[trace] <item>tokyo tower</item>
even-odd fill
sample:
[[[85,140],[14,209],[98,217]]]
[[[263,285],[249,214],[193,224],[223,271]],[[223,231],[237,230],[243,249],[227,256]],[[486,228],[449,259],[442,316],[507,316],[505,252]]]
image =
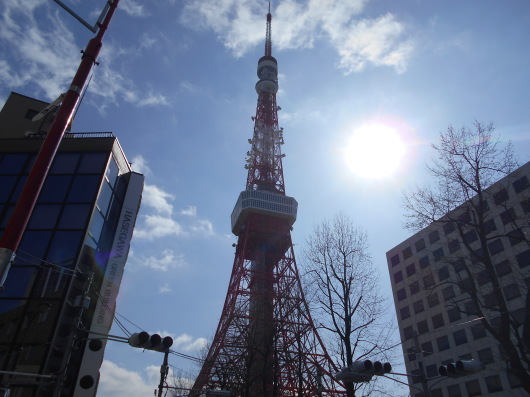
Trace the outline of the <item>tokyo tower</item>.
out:
[[[222,313],[216,333],[190,395],[195,396],[210,390],[226,390],[232,392],[232,396],[255,397],[344,395],[344,388],[330,375],[338,371],[328,355],[316,330],[306,302],[295,260],[290,231],[296,219],[297,201],[285,194],[281,147],[284,142],[283,129],[278,127],[278,107],[276,101],[278,86],[278,63],[272,54],[270,5],[266,23],[265,55],[259,59],[257,70],[259,80],[255,86],[258,96],[253,134],[245,167],[248,171],[246,189],[240,193],[231,217],[232,231],[238,237],[232,272]]]

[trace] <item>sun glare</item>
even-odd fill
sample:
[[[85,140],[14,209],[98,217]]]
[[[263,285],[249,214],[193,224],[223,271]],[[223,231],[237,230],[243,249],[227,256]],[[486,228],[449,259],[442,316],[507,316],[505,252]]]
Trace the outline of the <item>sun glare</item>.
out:
[[[353,173],[361,177],[374,179],[389,177],[395,175],[402,165],[406,151],[405,143],[399,133],[393,127],[383,124],[367,124],[354,131],[347,145],[344,150],[345,159],[348,166]]]

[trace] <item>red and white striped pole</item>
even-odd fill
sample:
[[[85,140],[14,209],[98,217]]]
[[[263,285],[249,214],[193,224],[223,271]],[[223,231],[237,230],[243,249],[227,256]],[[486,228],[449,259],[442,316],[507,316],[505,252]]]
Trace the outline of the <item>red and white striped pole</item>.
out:
[[[93,66],[96,62],[102,46],[102,39],[120,0],[109,1],[109,8],[104,19],[99,25],[99,30],[95,37],[90,40],[86,48],[82,53],[82,58],[76,73],[39,152],[13,212],[0,240],[0,290],[2,289],[19,245],[45,180],[65,131],[72,119],[83,89]]]

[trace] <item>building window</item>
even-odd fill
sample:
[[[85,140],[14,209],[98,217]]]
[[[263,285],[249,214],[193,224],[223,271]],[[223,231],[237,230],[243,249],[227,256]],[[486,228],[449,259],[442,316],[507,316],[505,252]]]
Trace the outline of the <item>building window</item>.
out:
[[[439,300],[438,294],[436,292],[432,292],[428,297],[428,304],[430,308],[432,308],[440,303]]]
[[[430,331],[428,325],[427,320],[423,320],[417,323],[418,333],[420,334],[424,334]]]
[[[432,244],[440,239],[440,237],[438,231],[434,231],[430,233],[429,232],[428,239],[429,237],[429,242]]]
[[[484,301],[483,299],[484,305],[485,307],[490,309],[497,308],[498,303],[497,298],[496,292],[494,291],[491,292],[484,295]]]
[[[530,212],[530,198],[528,198],[526,199],[521,201],[520,203],[523,210],[526,213]]]
[[[428,342],[421,344],[422,354],[423,352],[424,357],[426,357],[432,354],[433,352],[433,348],[432,343],[433,342],[429,341]]]
[[[514,208],[509,208],[501,213],[500,215],[501,221],[502,221],[504,225],[511,223],[516,217],[515,211]]]
[[[455,293],[453,285],[452,285],[445,287],[442,291],[442,295],[445,301],[447,301],[452,298],[455,297]]]
[[[444,233],[446,236],[455,230],[455,226],[454,222],[450,221],[451,222],[448,222],[443,225],[443,229]]]
[[[423,269],[430,265],[429,257],[427,256],[423,256],[425,257],[420,258],[419,263],[421,269]]]
[[[413,305],[414,313],[416,314],[420,313],[424,311],[424,305],[423,300],[420,300],[413,303]]]
[[[401,319],[404,320],[410,317],[410,311],[408,306],[405,307],[400,309]]]
[[[492,242],[488,244],[488,248],[491,255],[495,255],[503,251],[504,248],[502,243],[501,239],[497,239]]]
[[[461,319],[461,314],[459,308],[455,306],[448,309],[447,311],[449,322],[453,322],[457,321]]]
[[[431,390],[431,397],[443,397],[443,390],[440,388],[436,389]]]
[[[433,378],[438,376],[438,367],[436,364],[432,364],[425,367],[426,371],[426,374],[427,378]]]
[[[28,109],[24,117],[25,118],[31,120],[39,113],[39,111],[32,109]]]
[[[402,253],[404,260],[407,259],[412,256],[412,248],[410,247],[408,247],[404,249]]]
[[[504,202],[508,200],[509,196],[507,191],[505,188],[501,190],[493,195],[494,200],[495,204],[499,205]]]
[[[516,255],[516,259],[518,264],[520,268],[526,267],[526,266],[530,265],[530,249]]]
[[[442,351],[446,350],[450,348],[450,345],[448,337],[445,335],[442,336],[437,338],[437,341],[438,351]]]
[[[497,230],[495,222],[493,218],[489,220],[485,222],[484,223],[484,229],[486,234],[489,234],[496,230]]]
[[[465,260],[465,258],[461,257],[451,260],[450,262],[453,267],[454,271],[457,273],[465,269],[466,265]]]
[[[470,293],[474,291],[474,282],[472,278],[468,277],[467,278],[460,280],[458,283],[460,290],[463,293]]]
[[[443,247],[441,247],[437,249],[433,252],[433,257],[435,262],[437,262],[444,258],[444,252]]]
[[[513,184],[512,185],[516,193],[519,193],[526,189],[530,186],[529,182],[526,176],[524,176],[513,182]]]
[[[476,303],[474,301],[468,300],[470,301],[465,302],[464,306],[465,308],[465,313],[468,315],[477,315],[478,313],[478,311]]]
[[[487,335],[486,330],[482,324],[480,323],[471,326],[471,330],[473,337],[474,341],[475,340],[485,337]]]
[[[456,238],[455,240],[451,240],[448,244],[448,247],[449,251],[451,254],[459,250],[460,249],[460,245],[458,240]]]
[[[469,244],[470,244],[477,240],[478,238],[477,234],[475,230],[471,230],[467,232],[466,232],[463,237],[465,242]]]
[[[406,289],[404,288],[403,288],[397,291],[397,297],[398,301],[402,301],[402,300],[406,299],[407,295],[406,293]]]
[[[487,270],[483,270],[478,273],[477,272],[476,278],[478,285],[482,286],[483,285],[492,281],[489,274]]]
[[[434,278],[432,273],[429,274],[423,277],[423,285],[425,289],[433,285],[434,285]]]
[[[413,330],[412,326],[408,326],[403,329],[404,335],[405,340],[407,340],[413,337]]]
[[[395,283],[398,283],[402,281],[403,279],[403,275],[401,271],[399,271],[394,274],[394,279]]]
[[[479,359],[482,364],[489,364],[495,362],[491,348],[488,347],[480,350],[479,349],[477,353]]]
[[[442,281],[448,278],[449,278],[449,270],[447,266],[444,266],[438,270],[438,275],[439,281]]]
[[[409,287],[410,289],[410,294],[413,295],[414,295],[420,291],[420,288],[419,283],[420,282],[416,281],[412,283],[411,283]]]
[[[406,267],[406,273],[409,277],[416,273],[416,271],[414,263],[412,263],[412,264]]]
[[[513,246],[522,242],[525,242],[526,240],[525,236],[521,229],[515,229],[507,234],[509,238],[510,245]]]
[[[464,328],[453,333],[453,338],[456,346],[458,346],[467,343],[467,338],[466,333]]]
[[[495,271],[496,269],[497,276],[501,277],[505,275],[510,274],[512,271],[510,263],[508,260],[505,260],[495,265]]]
[[[417,253],[424,249],[425,249],[426,245],[424,239],[422,238],[415,243],[415,248]]]
[[[443,314],[441,313],[438,314],[433,316],[432,319],[433,327],[434,329],[442,327],[444,324]]]
[[[507,286],[503,288],[503,292],[506,299],[508,301],[515,299],[521,296],[521,294],[518,285],[515,283],[512,284]]]
[[[447,387],[448,395],[450,397],[462,397],[460,386],[459,384],[455,384]]]
[[[475,379],[476,380],[467,381],[465,384],[467,392],[470,397],[476,396],[480,396],[482,394],[480,386],[479,381]]]
[[[395,255],[391,257],[391,263],[392,267],[393,267],[399,264],[400,262],[399,254],[395,254]]]
[[[491,376],[485,377],[486,384],[488,391],[488,392],[492,393],[494,392],[503,391],[503,389],[500,377],[498,375],[495,375]]]

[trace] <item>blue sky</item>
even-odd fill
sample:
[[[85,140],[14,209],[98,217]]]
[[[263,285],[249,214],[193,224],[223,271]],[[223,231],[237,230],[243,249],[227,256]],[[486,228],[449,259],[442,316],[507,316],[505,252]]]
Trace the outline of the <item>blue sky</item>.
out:
[[[374,262],[381,275],[382,294],[392,297],[384,253],[411,235],[402,228],[401,192],[408,187],[427,182],[424,165],[434,154],[430,146],[447,126],[472,125],[473,121],[494,122],[502,138],[513,142],[521,163],[530,160],[530,122],[528,96],[530,81],[530,4],[527,0],[489,1],[454,0],[438,1],[408,0],[283,0],[272,2],[273,54],[279,62],[279,124],[285,129],[284,169],[287,194],[299,201],[298,220],[294,226],[293,239],[300,268],[304,242],[315,224],[342,211],[367,230]],[[223,305],[234,254],[229,216],[246,179],[244,165],[257,97],[255,91],[257,59],[263,55],[267,1],[233,0],[192,1],[184,0],[122,0],[104,41],[99,64],[72,127],[75,132],[114,131],[134,168],[147,176],[143,202],[118,300],[118,312],[147,331],[173,335],[176,350],[193,356],[206,339],[213,336]],[[66,90],[80,60],[79,52],[94,35],[50,0],[3,0],[0,5],[0,105],[12,91],[50,101]],[[146,352],[115,342],[108,342],[98,396],[141,396],[151,393],[157,383],[162,354]],[[86,2],[75,0],[65,2],[93,23],[105,0]],[[186,371],[195,369],[193,363],[171,357],[169,363]],[[376,138],[352,142],[355,136]],[[134,325],[124,322],[132,333],[138,330]],[[352,160],[362,158],[361,166]]]

